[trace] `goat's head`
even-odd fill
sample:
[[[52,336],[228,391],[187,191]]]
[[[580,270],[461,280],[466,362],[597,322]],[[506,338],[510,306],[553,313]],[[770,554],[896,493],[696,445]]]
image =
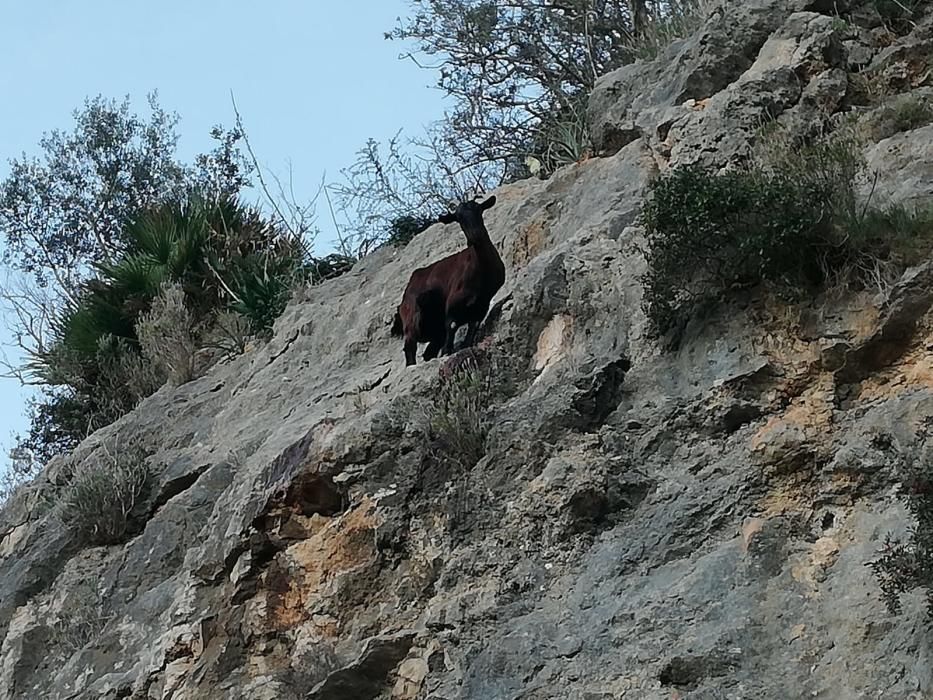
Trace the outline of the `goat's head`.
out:
[[[461,203],[453,212],[444,214],[439,217],[439,221],[446,224],[458,222],[468,239],[471,243],[476,236],[487,235],[483,219],[483,212],[493,206],[497,200],[494,195],[481,202],[477,202],[472,200]]]

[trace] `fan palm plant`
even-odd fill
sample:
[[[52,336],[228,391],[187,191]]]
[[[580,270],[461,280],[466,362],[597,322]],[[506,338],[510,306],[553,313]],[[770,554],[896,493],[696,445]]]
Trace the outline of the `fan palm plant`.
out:
[[[195,325],[201,325],[227,307],[246,316],[254,332],[267,332],[286,305],[293,285],[314,277],[313,260],[305,244],[290,237],[266,219],[258,208],[247,206],[231,196],[211,201],[194,194],[163,203],[124,226],[125,253],[117,260],[96,265],[98,278],[87,283],[79,300],[65,308],[57,320],[54,347],[32,359],[38,375],[46,381],[61,374],[55,371],[67,356],[69,372],[79,371],[89,379],[102,343],[109,339],[120,340],[121,347],[132,348],[137,345],[135,325],[167,282],[181,285]]]

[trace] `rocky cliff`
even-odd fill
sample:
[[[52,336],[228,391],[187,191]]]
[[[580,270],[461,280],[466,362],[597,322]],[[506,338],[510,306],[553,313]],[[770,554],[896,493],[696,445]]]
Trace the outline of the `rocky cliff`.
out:
[[[892,287],[783,304],[749,295],[687,326],[677,347],[665,348],[649,335],[641,305],[639,205],[648,181],[667,168],[698,162],[723,167],[747,157],[757,128],[769,117],[803,132],[823,129],[844,113],[868,119],[879,101],[864,98],[868,85],[893,95],[928,91],[933,73],[933,22],[926,20],[896,37],[882,27],[872,2],[839,19],[840,3],[798,0],[753,0],[714,6],[701,30],[652,61],[627,66],[601,79],[589,106],[599,156],[561,169],[549,180],[528,180],[500,188],[486,222],[507,266],[507,283],[495,300],[476,359],[491,366],[490,426],[475,466],[436,460],[420,426],[442,380],[443,359],[405,369],[400,342],[389,335],[390,320],[411,270],[463,246],[458,228],[436,224],[404,249],[381,249],[339,278],[308,290],[279,320],[272,340],[178,388],[165,387],[117,423],[90,436],[73,454],[56,461],[0,513],[0,695],[6,698],[448,699],[901,698],[933,696],[933,667],[922,595],[906,596],[901,614],[888,614],[869,566],[887,532],[904,533],[911,521],[896,491],[895,464],[929,459],[933,421],[933,264],[912,268]],[[141,448],[154,475],[124,544],[86,548],[43,507],[77,468]],[[874,193],[894,201],[919,203],[933,194],[933,125],[869,144]]]

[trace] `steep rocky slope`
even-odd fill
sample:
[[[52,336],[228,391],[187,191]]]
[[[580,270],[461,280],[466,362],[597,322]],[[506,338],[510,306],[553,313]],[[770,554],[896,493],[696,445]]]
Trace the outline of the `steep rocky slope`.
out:
[[[507,265],[508,281],[494,303],[480,357],[495,357],[493,377],[514,387],[496,399],[484,457],[470,469],[438,466],[419,431],[419,419],[440,381],[438,360],[405,369],[399,341],[389,336],[389,323],[410,270],[463,245],[456,226],[435,225],[403,250],[379,250],[342,277],[309,290],[279,319],[273,340],[177,389],[164,388],[116,424],[91,436],[0,512],[0,696],[11,698],[609,699],[930,697],[933,669],[922,596],[908,597],[901,615],[888,615],[868,566],[887,532],[902,533],[910,522],[896,493],[895,464],[929,458],[933,420],[933,264],[914,268],[884,292],[830,296],[790,307],[751,297],[687,327],[676,350],[648,338],[641,300],[638,208],[647,181],[665,168],[698,161],[723,166],[747,156],[755,129],[770,114],[796,129],[821,129],[838,112],[865,111],[864,84],[899,92],[928,89],[933,68],[933,23],[925,20],[906,37],[892,38],[862,9],[858,28],[828,14],[838,3],[755,0],[715,8],[701,30],[654,61],[626,67],[601,79],[589,109],[601,156],[561,169],[549,181],[527,180],[500,189],[486,221]],[[136,446],[144,449],[157,476],[129,542],[83,549],[41,507],[75,468]],[[915,203],[933,195],[933,126],[890,137],[868,149],[879,196]]]

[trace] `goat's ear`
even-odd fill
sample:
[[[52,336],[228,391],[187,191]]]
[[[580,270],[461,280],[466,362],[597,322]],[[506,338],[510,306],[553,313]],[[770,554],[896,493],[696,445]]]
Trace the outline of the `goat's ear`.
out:
[[[441,223],[448,224],[455,223],[456,219],[455,215],[450,213],[445,213],[440,215],[438,219]]]
[[[487,210],[493,206],[496,202],[496,197],[497,196],[493,195],[480,204],[480,210]]]

